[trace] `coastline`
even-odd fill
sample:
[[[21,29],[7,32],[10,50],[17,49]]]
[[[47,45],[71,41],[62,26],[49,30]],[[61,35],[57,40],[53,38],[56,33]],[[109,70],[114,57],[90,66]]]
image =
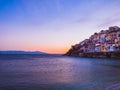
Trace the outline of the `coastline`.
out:
[[[86,57],[93,58],[117,58],[115,59],[120,58],[120,52],[87,52],[85,53],[67,53],[64,55],[71,56],[81,57],[85,57],[88,58]]]

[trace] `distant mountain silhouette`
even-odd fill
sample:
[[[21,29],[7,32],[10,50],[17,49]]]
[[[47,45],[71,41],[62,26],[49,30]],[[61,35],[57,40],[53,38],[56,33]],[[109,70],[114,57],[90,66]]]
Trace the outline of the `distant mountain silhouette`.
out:
[[[0,54],[48,54],[48,53],[37,51],[18,51],[10,50],[8,51],[0,51]]]

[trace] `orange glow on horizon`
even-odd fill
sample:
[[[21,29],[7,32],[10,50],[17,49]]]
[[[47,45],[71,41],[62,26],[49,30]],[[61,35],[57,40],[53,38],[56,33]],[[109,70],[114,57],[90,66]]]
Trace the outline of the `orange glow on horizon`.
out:
[[[55,47],[51,47],[49,48],[45,48],[37,49],[35,50],[40,51],[52,54],[62,54],[66,53],[69,49],[69,47],[65,47],[61,48],[57,47],[53,48]]]
[[[67,44],[69,45],[63,45],[65,44],[59,45],[61,44],[57,45],[53,44],[55,45],[50,45],[46,44],[48,45],[44,44],[43,45],[41,44],[37,44],[39,45],[33,44],[24,44],[26,45],[22,44],[24,45],[16,44],[18,45],[13,46],[15,45],[10,45],[6,48],[7,47],[4,47],[0,50],[15,50],[28,51],[39,51],[52,54],[64,54],[65,53],[70,49],[71,45]]]
[[[70,48],[69,46],[63,47],[64,46],[60,47],[60,46],[49,47],[43,46],[45,47],[32,46],[28,46],[26,47],[14,47],[11,49],[4,49],[7,50],[17,50],[30,51],[39,51],[51,54],[63,54],[67,52]]]
[[[42,52],[50,53],[50,54],[63,54],[66,53],[70,49],[71,45],[68,44],[68,45],[64,45],[63,43],[62,45],[56,45],[55,43],[54,45],[40,45],[40,44],[39,45],[28,45],[27,47],[26,46],[21,47],[19,46],[19,47],[16,47],[18,49],[19,48],[20,50],[27,50],[27,51],[41,51]],[[14,47],[15,48],[15,47]]]

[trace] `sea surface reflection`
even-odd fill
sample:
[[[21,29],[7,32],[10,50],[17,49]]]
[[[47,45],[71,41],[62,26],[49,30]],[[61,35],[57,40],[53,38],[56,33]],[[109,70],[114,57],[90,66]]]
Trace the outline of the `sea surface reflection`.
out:
[[[114,59],[106,59],[88,58],[84,58],[68,57],[64,56],[44,55],[46,56],[38,55],[0,55],[0,90],[105,90],[112,85],[120,83],[120,60]]]

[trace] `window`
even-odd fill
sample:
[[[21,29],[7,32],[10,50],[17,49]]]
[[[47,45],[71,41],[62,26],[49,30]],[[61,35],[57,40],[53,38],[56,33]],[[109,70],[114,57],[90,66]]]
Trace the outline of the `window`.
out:
[[[120,34],[117,36],[120,37]]]

